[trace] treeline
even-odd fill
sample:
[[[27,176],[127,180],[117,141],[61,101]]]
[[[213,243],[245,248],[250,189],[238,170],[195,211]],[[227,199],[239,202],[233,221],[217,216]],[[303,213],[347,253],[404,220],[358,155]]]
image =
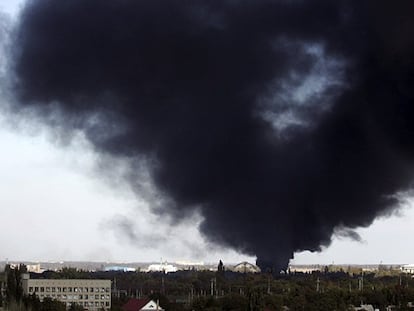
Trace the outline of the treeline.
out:
[[[410,303],[414,301],[414,281],[409,275],[382,276],[372,273],[348,273],[343,271],[333,272],[315,272],[310,274],[294,273],[283,275],[261,274],[245,274],[229,272],[193,271],[181,271],[173,274],[150,273],[114,273],[117,288],[116,292],[122,301],[122,297],[143,296],[148,296],[152,293],[157,293],[167,301],[163,306],[168,310],[193,310],[197,311],[208,310],[244,310],[249,311],[258,310],[289,310],[330,311],[334,310],[341,311],[352,310],[351,306],[359,306],[363,304],[371,304],[375,308],[386,311],[387,307],[393,306],[391,310],[413,310]],[[117,304],[117,297],[114,298],[114,310],[123,303]],[[180,308],[177,307],[177,302],[182,304]]]
[[[39,274],[31,273],[31,278],[105,279],[112,280],[112,310],[119,311],[124,303],[131,297],[141,298],[148,297],[159,301],[161,306],[167,311],[186,310],[202,311],[231,310],[251,311],[274,310],[345,311],[362,304],[370,304],[382,311],[392,305],[394,310],[414,310],[409,303],[414,302],[414,280],[408,275],[399,274],[391,275],[352,273],[341,271],[331,272],[327,270],[310,274],[292,273],[283,275],[238,273],[227,271],[222,266],[217,272],[189,270],[166,274],[160,273],[126,272],[105,271],[89,272],[66,267],[59,272],[49,271]],[[41,302],[35,297],[23,297],[20,274],[26,272],[22,265],[15,269],[6,268],[5,276],[8,285],[6,289],[3,306],[7,306],[6,310],[55,311],[65,310],[65,305],[59,301],[48,299]],[[80,306],[72,305],[71,310],[83,310]]]

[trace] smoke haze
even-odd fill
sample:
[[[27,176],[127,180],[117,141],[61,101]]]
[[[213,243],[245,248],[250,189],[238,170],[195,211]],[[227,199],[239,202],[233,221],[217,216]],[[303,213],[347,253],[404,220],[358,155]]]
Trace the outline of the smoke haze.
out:
[[[169,1],[31,0],[26,3],[13,34],[11,68],[12,87],[21,108],[35,109],[48,122],[56,122],[62,131],[82,130],[100,153],[134,160],[128,181],[132,184],[144,162],[158,197],[157,211],[178,219],[197,210],[205,217],[199,229],[210,241],[256,257],[260,268],[284,269],[295,251],[307,250],[316,251],[329,244],[333,233],[343,228],[343,235],[359,239],[351,229],[371,224],[373,219],[398,207],[398,195],[410,189],[413,176],[414,154],[413,132],[414,100],[414,12],[411,2],[314,0],[310,1],[259,0],[251,1]]]

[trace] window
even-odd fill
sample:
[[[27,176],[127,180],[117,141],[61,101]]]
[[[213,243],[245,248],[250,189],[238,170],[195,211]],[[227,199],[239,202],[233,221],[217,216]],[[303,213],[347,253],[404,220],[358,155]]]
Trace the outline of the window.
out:
[[[39,287],[35,287],[35,292],[38,292],[39,291]]]
[[[44,287],[40,287],[40,292],[44,292],[45,290],[45,288]]]
[[[99,300],[99,295],[95,295],[95,299],[98,300]]]
[[[110,292],[110,288],[108,286],[106,289],[107,294],[108,293]]]
[[[57,287],[57,292],[61,292],[62,290],[62,288],[61,287]]]
[[[68,292],[72,292],[73,290],[73,288],[72,287],[68,287]]]
[[[65,287],[64,286],[62,290],[64,291],[62,292],[67,292],[67,288]]]
[[[46,287],[46,292],[50,292],[50,287]]]
[[[84,292],[88,292],[88,287],[85,287],[84,290]]]
[[[29,287],[29,292],[33,292],[33,287]]]
[[[90,292],[94,292],[94,288],[91,287],[90,290]]]
[[[52,292],[56,292],[56,288],[54,287],[52,287],[51,290]]]

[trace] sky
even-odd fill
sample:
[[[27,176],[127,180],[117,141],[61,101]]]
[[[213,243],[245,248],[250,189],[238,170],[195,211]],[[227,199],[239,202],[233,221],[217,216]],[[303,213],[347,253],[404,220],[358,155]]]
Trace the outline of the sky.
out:
[[[1,179],[0,184],[1,227],[4,234],[0,234],[0,259],[40,261],[82,260],[101,261],[157,261],[161,259],[172,261],[178,260],[212,262],[222,259],[226,262],[237,262],[245,260],[253,262],[255,258],[229,251],[217,249],[204,251],[208,246],[197,230],[198,217],[178,227],[165,225],[163,221],[150,213],[144,203],[137,203],[135,196],[121,184],[115,185],[95,175],[96,155],[86,141],[80,137],[68,146],[57,145],[47,130],[40,125],[29,125],[11,126],[3,116],[0,126],[0,138],[2,149],[0,164]],[[332,245],[319,253],[304,252],[295,254],[293,264],[371,263],[405,263],[414,262],[414,256],[408,240],[414,233],[414,209],[408,207],[396,215],[376,220],[372,226],[357,230],[363,240],[359,242],[339,237],[334,238]],[[118,233],[111,224],[114,219],[121,219],[126,215],[133,215],[137,226],[136,239],[130,239]],[[150,241],[154,231],[168,238]],[[185,241],[189,244],[177,243],[172,245],[170,241]],[[171,234],[178,238],[171,240]]]
[[[104,178],[96,172],[102,163],[93,148],[79,132],[70,143],[61,144],[46,126],[8,113],[4,108],[0,120],[0,141],[3,149],[0,155],[0,211],[2,219],[0,241],[0,260],[58,261],[67,260],[112,261],[141,261],[176,260],[215,262],[221,259],[225,262],[254,261],[255,258],[211,245],[197,232],[202,216],[195,214],[177,225],[169,222],[165,215],[154,215],[145,202],[136,197],[129,187],[116,177]],[[292,264],[349,264],[414,263],[414,256],[407,241],[414,233],[414,210],[409,203],[397,214],[378,219],[368,228],[357,229],[362,241],[356,241],[341,237],[334,237],[332,244],[320,253],[296,253]],[[22,1],[0,0],[0,9],[16,17]],[[125,223],[132,224],[133,232],[120,233],[116,228]],[[1,105],[6,106],[4,98]]]

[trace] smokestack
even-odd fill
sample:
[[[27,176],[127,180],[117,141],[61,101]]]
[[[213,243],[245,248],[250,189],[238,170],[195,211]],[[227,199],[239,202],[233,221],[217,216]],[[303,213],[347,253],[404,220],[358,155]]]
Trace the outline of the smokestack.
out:
[[[175,217],[200,209],[204,219],[199,230],[211,241],[256,257],[262,271],[285,269],[294,252],[304,250],[317,251],[330,243],[332,234],[341,227],[349,237],[358,237],[351,229],[370,225],[374,219],[398,206],[397,194],[409,190],[413,178],[414,132],[414,62],[414,19],[411,1],[339,1],[323,0],[301,1],[267,0],[241,1],[124,0],[119,1],[81,0],[31,0],[26,3],[14,34],[12,60],[13,89],[22,107],[36,108],[47,121],[57,110],[62,116],[59,127],[67,131],[80,128],[100,152],[114,156],[147,160],[151,180],[166,203],[161,211]]]

